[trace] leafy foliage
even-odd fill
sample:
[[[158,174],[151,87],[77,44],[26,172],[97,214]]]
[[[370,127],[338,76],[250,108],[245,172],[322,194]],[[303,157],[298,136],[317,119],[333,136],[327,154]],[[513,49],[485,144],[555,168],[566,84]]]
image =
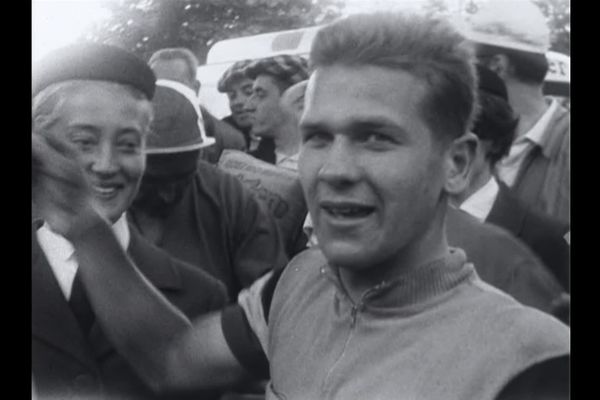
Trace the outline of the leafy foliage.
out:
[[[156,50],[166,47],[187,47],[195,53],[201,63],[205,60],[208,49],[215,42],[229,38],[317,25],[328,22],[338,17],[342,8],[342,0],[146,0],[122,0],[115,2],[110,2],[107,7],[111,12],[112,17],[86,35],[86,39],[121,46],[146,59]]]

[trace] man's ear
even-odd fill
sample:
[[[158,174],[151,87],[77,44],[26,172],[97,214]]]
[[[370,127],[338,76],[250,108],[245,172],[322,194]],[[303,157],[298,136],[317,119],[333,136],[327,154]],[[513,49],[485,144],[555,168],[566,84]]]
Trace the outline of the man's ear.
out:
[[[469,132],[453,141],[448,150],[447,165],[446,174],[445,191],[451,195],[458,195],[465,191],[469,184],[473,162],[475,158],[478,144],[477,136],[473,133]]]
[[[201,86],[201,83],[198,79],[194,80],[193,85],[194,88],[193,89],[196,93],[196,95],[199,95],[200,90]]]
[[[501,78],[504,80],[509,76],[511,67],[510,61],[508,57],[504,54],[496,54],[492,56],[486,64],[487,67],[494,72]]]

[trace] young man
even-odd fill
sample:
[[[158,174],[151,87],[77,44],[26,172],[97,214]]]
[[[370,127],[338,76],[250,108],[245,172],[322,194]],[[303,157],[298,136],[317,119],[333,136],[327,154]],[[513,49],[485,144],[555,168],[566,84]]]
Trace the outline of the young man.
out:
[[[470,28],[466,31],[467,37],[477,45],[477,56],[481,63],[498,74],[506,85],[510,104],[519,117],[515,139],[508,154],[498,165],[499,177],[525,204],[568,224],[570,220],[570,113],[555,100],[546,99],[543,92],[544,80],[548,70],[548,62],[545,55],[549,48],[550,34],[545,18],[537,6],[531,2],[499,1],[495,0],[484,3],[470,20]]]
[[[223,285],[207,274],[175,259],[146,241],[126,220],[126,211],[136,195],[145,167],[145,146],[153,113],[150,101],[155,89],[155,77],[145,63],[131,54],[117,48],[95,44],[73,46],[50,53],[39,65],[33,77],[33,143],[38,152],[47,149],[46,139],[57,146],[71,146],[69,163],[84,172],[84,182],[91,187],[91,206],[110,224],[119,244],[141,272],[144,279],[190,318],[222,307],[226,299]],[[154,397],[110,343],[101,322],[97,320],[83,289],[80,270],[86,260],[54,224],[60,216],[39,210],[46,221],[35,221],[32,239],[32,368],[37,396],[41,398],[150,398]],[[34,183],[34,191],[44,179],[37,177]],[[68,196],[64,200],[67,204],[77,198]],[[46,207],[42,202],[35,206]]]
[[[222,120],[242,132],[246,141],[246,147],[250,150],[255,150],[258,140],[250,134],[252,126],[252,114],[245,109],[245,104],[252,94],[252,89],[253,81],[245,75],[244,71],[245,67],[251,63],[251,60],[243,60],[235,63],[224,72],[217,85],[218,92],[227,93],[231,115],[224,118]]]
[[[308,78],[308,71],[307,62],[299,56],[285,55],[280,55],[254,61],[244,68],[245,75],[253,80],[253,93],[246,103],[246,110],[252,113],[253,119],[251,134],[262,138],[257,150],[249,153],[257,158],[275,165],[288,164],[293,165],[297,163],[299,144],[299,139],[297,123],[281,106],[281,99],[284,92],[291,86]]]
[[[65,233],[84,232],[76,246],[90,257],[99,252],[110,254],[85,270],[90,295],[99,304],[121,303],[121,308],[132,311],[136,318],[120,313],[103,313],[103,321],[114,332],[114,341],[154,389],[220,384],[241,378],[247,370],[264,366],[248,344],[256,341],[268,358],[271,376],[266,398],[313,399],[415,398],[424,399],[493,399],[525,394],[546,398],[547,391],[566,399],[570,329],[553,318],[523,305],[480,281],[462,250],[448,248],[444,226],[447,193],[463,185],[471,165],[473,138],[468,132],[475,104],[475,75],[469,52],[461,37],[445,23],[414,16],[378,14],[352,16],[322,29],[314,39],[311,57],[315,70],[310,79],[302,122],[303,144],[299,165],[301,179],[320,245],[296,257],[283,271],[261,280],[239,298],[240,308],[200,319],[193,325],[136,277],[136,270],[120,253],[109,230],[85,207],[72,211]],[[109,282],[124,282],[138,295],[135,304],[125,299]],[[42,160],[53,173],[61,172],[50,161],[62,157],[54,152]],[[40,201],[52,197],[49,193],[39,193]]]
[[[509,104],[505,86],[499,75],[478,64],[478,92],[480,107],[479,112],[472,130],[479,139],[474,163],[468,186],[462,192],[453,194],[450,201],[481,221],[502,227],[521,240],[536,254],[559,281],[565,290],[569,291],[569,246],[564,237],[569,230],[569,226],[540,212],[525,204],[511,192],[509,188],[494,176],[497,164],[509,151],[518,121]]]

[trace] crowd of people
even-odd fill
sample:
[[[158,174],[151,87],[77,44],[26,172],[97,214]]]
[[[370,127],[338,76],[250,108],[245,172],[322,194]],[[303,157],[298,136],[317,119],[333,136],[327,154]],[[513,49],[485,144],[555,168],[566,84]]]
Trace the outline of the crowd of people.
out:
[[[217,88],[228,96],[231,115],[219,121],[198,101],[197,58],[185,48],[160,49],[146,62],[119,47],[90,43],[72,45],[48,54],[33,73],[32,112],[32,385],[35,398],[72,399],[568,399],[569,391],[570,333],[569,111],[543,93],[550,34],[539,9],[528,2],[522,7],[532,23],[524,28],[498,9],[507,3],[489,1],[463,30],[441,18],[399,13],[356,14],[320,28],[313,42],[309,59],[286,54],[234,63],[221,77]],[[302,187],[300,193],[284,185],[262,185],[275,171]],[[240,175],[228,173],[221,160],[239,153]],[[275,208],[263,195],[266,187],[281,201]],[[244,170],[263,171],[259,180],[243,179]],[[292,199],[305,207],[288,207]]]

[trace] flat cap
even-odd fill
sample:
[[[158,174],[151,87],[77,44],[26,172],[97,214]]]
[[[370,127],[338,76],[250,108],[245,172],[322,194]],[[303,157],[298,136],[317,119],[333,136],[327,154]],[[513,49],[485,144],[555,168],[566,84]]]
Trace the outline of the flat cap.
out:
[[[249,78],[254,79],[261,74],[267,74],[287,82],[291,85],[307,79],[309,76],[307,60],[297,55],[278,55],[276,56],[255,60],[246,67],[245,72]]]
[[[108,81],[130,85],[144,93],[151,100],[154,94],[156,78],[149,66],[135,55],[123,49],[110,45],[94,43],[80,43],[61,48],[51,52],[34,65],[32,77],[32,96],[36,95],[45,88],[56,83],[72,80],[89,80]]]
[[[230,90],[230,84],[237,80],[246,76],[244,70],[253,60],[243,60],[236,62],[227,69],[223,74],[218,82],[217,88],[219,92],[224,93]]]
[[[484,91],[491,94],[499,97],[508,103],[508,96],[506,87],[503,81],[496,73],[489,69],[479,64],[476,65],[477,70],[478,80],[478,90]]]

